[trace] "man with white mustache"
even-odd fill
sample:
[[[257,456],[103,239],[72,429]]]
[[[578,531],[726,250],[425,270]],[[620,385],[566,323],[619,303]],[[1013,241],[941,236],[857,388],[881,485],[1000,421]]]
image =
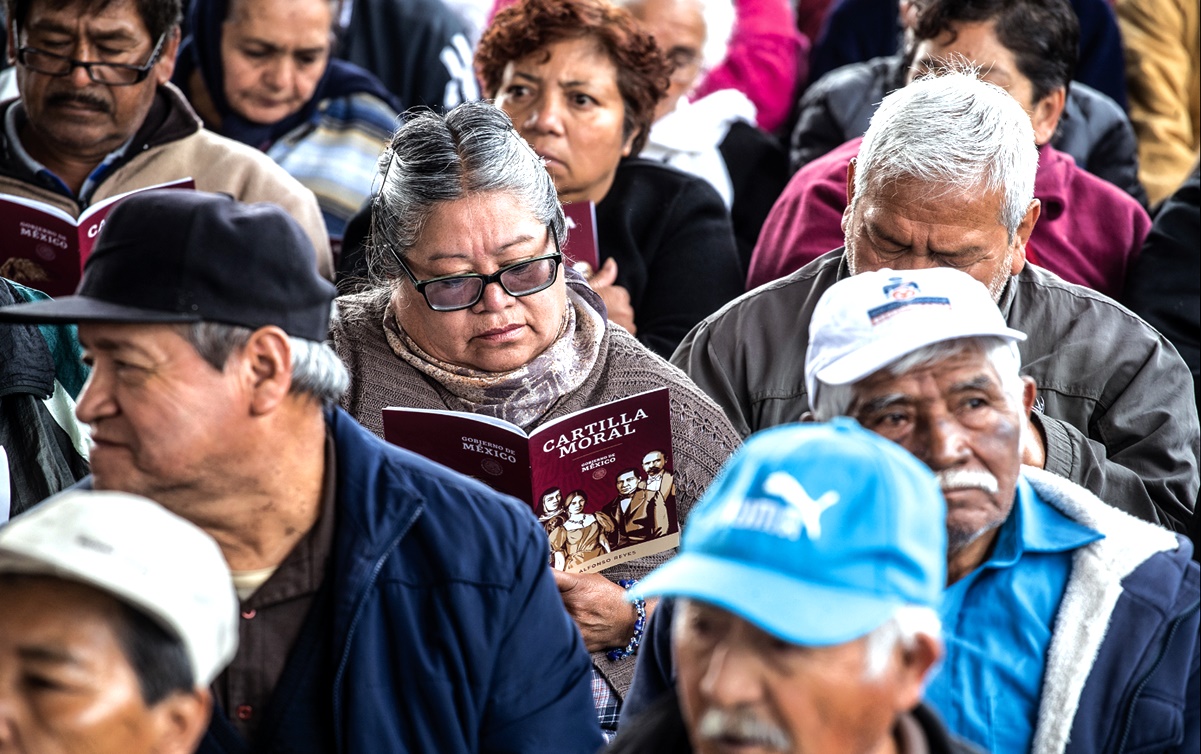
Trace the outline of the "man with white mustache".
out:
[[[805,376],[818,420],[850,415],[867,428],[902,445],[935,471],[947,503],[948,584],[941,612],[948,652],[942,668],[933,675],[925,697],[955,733],[992,752],[1197,751],[1201,745],[1198,700],[1198,571],[1187,540],[1121,512],[1075,483],[1021,463],[1026,416],[1035,409],[1037,390],[1032,378],[1020,376],[1019,343],[1026,335],[1008,327],[984,286],[958,270],[940,268],[899,272],[883,269],[835,283],[819,301],[811,323]]]
[[[676,597],[672,635],[678,677],[674,690],[631,724],[622,726],[608,754],[762,754],[775,751],[814,754],[960,754],[976,751],[949,736],[937,716],[921,704],[923,684],[942,654],[937,608],[945,581],[943,505],[935,477],[908,452],[843,418],[829,424],[793,424],[758,433],[732,458],[691,514],[679,555],[631,588],[631,595]]]
[[[805,377],[817,420],[854,417],[862,426],[903,446],[934,471],[946,499],[947,586],[940,611],[947,656],[930,678],[924,697],[952,732],[991,752],[1092,754],[1141,751],[1194,752],[1201,750],[1199,616],[1201,577],[1188,540],[1122,512],[1071,481],[1021,463],[1026,417],[1036,403],[1034,380],[1021,376],[1017,343],[1026,335],[1009,327],[984,286],[960,270],[936,269],[867,272],[834,283],[819,300],[811,320]],[[635,678],[622,715],[636,715],[674,676],[664,618],[673,606],[661,603],[644,639]]]

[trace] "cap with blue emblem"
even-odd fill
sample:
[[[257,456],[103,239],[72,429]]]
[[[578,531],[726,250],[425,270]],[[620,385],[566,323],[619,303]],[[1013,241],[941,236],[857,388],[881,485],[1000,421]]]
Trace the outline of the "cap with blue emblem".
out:
[[[927,345],[967,337],[997,337],[1015,343],[1027,339],[1025,334],[1009,327],[987,288],[964,272],[946,267],[896,271],[889,269],[866,272],[836,282],[820,298],[811,317],[805,379],[811,406],[817,393],[819,381],[832,386],[857,382],[900,358]]]
[[[945,503],[933,474],[906,450],[844,418],[825,424],[794,424],[754,434],[732,458],[690,514],[679,554],[630,590],[631,597],[680,596],[714,604],[791,643],[821,647],[851,641],[880,626],[903,604],[938,608],[945,583]]]

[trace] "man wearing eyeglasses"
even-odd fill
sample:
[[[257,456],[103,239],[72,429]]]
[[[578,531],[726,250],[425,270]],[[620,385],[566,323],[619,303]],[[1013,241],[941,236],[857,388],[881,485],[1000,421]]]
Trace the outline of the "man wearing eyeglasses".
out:
[[[269,201],[285,208],[301,225],[317,250],[318,267],[327,278],[333,274],[328,235],[314,196],[263,153],[207,131],[180,91],[169,83],[180,38],[181,0],[7,0],[9,60],[15,64],[19,99],[0,106],[0,193],[35,199],[77,216],[93,203],[131,190],[191,177],[199,190],[227,193],[244,202]],[[39,278],[18,281],[39,288]]]

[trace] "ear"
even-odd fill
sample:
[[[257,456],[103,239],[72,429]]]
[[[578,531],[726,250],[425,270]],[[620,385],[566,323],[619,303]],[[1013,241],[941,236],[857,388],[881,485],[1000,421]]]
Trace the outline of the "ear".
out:
[[[642,130],[638,130],[631,133],[625,140],[622,146],[621,155],[623,157],[629,157],[631,153],[634,142],[638,135],[642,133]]]
[[[210,719],[212,704],[211,693],[206,689],[195,689],[190,692],[178,691],[163,699],[150,710],[154,718],[157,743],[154,749],[154,754],[189,754],[196,749],[207,728]]]
[[[939,640],[926,634],[920,633],[914,637],[913,646],[907,648],[897,647],[901,657],[898,666],[898,675],[896,707],[899,711],[909,711],[921,702],[927,677],[930,671],[943,655],[943,645]]]
[[[857,163],[857,158],[852,158],[848,164],[845,189],[847,200],[842,217],[840,225],[842,231],[845,238],[851,218],[851,209],[855,195],[855,190],[854,185]]]
[[[179,26],[175,26],[172,30],[168,32],[168,36],[164,43],[159,59],[154,68],[152,75],[157,84],[161,85],[170,81],[174,71],[176,58],[181,38],[181,31]]]
[[[1035,133],[1036,144],[1041,146],[1049,142],[1053,137],[1066,102],[1066,87],[1059,87],[1035,104],[1031,116],[1032,125]]]
[[[1037,395],[1037,385],[1034,379],[1028,376],[1021,377],[1024,384],[1023,393],[1023,415],[1029,416],[1032,411],[1036,401]]]
[[[251,336],[241,354],[250,396],[251,415],[259,416],[269,414],[278,408],[288,396],[291,386],[291,344],[283,330],[273,325],[256,330]]]
[[[1019,225],[1015,235],[1010,274],[1015,275],[1019,274],[1026,264],[1026,245],[1041,213],[1041,201],[1033,198],[1028,206],[1026,213]]]
[[[818,421],[817,419],[812,411],[804,411],[799,419],[799,423],[813,423]]]

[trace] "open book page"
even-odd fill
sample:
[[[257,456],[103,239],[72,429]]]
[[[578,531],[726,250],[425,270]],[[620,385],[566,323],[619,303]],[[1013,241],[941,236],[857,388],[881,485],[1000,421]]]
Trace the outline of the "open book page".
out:
[[[419,409],[388,408],[382,413],[386,440],[419,453],[528,503],[548,534],[550,565],[563,570],[580,573],[597,571],[624,561],[669,549],[678,545],[679,525],[675,495],[669,393],[665,387],[574,413],[538,427],[528,438],[517,426],[481,415]]]
[[[96,203],[85,210],[77,219],[57,207],[28,198],[9,195],[0,195],[0,275],[55,297],[72,294],[79,282],[84,264],[96,241],[105,219],[114,206],[130,195],[160,188],[194,189],[194,182],[190,177],[122,193]]]

